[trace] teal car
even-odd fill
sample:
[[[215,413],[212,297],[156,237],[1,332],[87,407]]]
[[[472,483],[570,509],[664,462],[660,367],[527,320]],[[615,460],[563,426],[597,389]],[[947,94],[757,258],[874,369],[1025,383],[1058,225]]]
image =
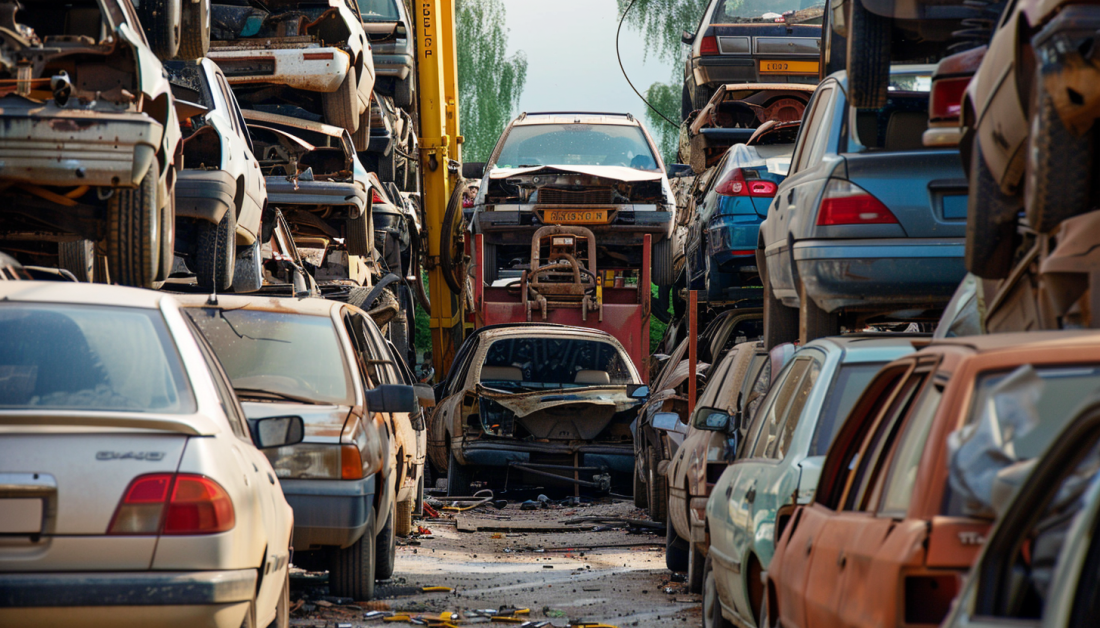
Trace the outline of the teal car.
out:
[[[757,626],[764,597],[761,576],[773,557],[775,523],[791,505],[809,503],[816,487],[821,466],[832,439],[863,390],[884,364],[914,351],[914,342],[921,339],[910,335],[868,334],[818,339],[800,349],[773,380],[772,386],[754,416],[735,462],[723,471],[706,504],[706,527],[710,543],[703,574],[703,615],[706,628],[720,628],[730,625]]]

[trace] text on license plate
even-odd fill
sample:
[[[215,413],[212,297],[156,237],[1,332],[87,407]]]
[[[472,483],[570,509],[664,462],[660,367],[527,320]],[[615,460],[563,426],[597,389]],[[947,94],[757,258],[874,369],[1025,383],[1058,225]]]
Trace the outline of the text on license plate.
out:
[[[602,224],[608,222],[608,210],[547,210],[544,214],[544,222],[552,224]]]
[[[761,60],[759,69],[760,73],[806,74],[818,74],[819,70],[819,63],[816,61],[775,61]]]

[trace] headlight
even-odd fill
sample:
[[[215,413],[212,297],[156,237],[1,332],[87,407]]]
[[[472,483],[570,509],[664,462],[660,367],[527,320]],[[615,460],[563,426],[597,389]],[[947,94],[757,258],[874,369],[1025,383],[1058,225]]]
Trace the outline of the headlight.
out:
[[[265,451],[278,478],[314,479],[360,479],[364,476],[362,461],[358,447],[353,445],[298,444],[292,446],[270,449]]]

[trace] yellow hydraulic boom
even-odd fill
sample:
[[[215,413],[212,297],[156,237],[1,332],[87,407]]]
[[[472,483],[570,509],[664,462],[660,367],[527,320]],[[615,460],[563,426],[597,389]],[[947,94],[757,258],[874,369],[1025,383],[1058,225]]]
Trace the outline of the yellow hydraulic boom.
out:
[[[441,246],[451,246],[451,242],[442,242],[444,217],[448,201],[461,176],[461,137],[459,129],[456,38],[455,33],[455,0],[414,0],[412,12],[417,31],[416,35],[419,79],[420,167],[423,177],[422,199],[425,215],[425,232],[428,245],[429,294],[431,305],[432,360],[437,380],[444,377],[463,338],[464,318],[464,299],[450,290],[444,278],[440,258]]]

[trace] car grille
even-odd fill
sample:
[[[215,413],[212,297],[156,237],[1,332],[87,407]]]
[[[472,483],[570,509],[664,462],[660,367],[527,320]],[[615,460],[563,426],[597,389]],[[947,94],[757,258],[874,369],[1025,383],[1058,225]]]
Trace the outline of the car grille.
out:
[[[612,200],[612,192],[610,188],[596,189],[577,191],[543,187],[538,190],[538,203],[545,204],[583,205],[604,204],[610,204]]]

